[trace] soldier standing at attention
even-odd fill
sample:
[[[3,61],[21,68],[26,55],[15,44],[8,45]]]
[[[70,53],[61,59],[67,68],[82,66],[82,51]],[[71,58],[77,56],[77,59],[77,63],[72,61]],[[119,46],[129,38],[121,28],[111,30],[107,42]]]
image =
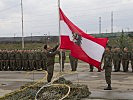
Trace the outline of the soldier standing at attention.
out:
[[[64,71],[64,65],[66,58],[65,50],[63,50],[61,51],[62,55],[62,71]],[[59,62],[61,65],[61,55],[59,51]]]
[[[47,56],[46,55],[46,49],[45,48],[47,48],[47,44],[46,47],[45,46],[43,51],[40,52],[42,53],[41,56],[42,54],[41,66],[43,70],[47,70],[46,65]]]
[[[42,57],[41,52],[40,50],[36,50],[35,55],[35,62],[36,68],[38,71],[41,67],[41,60],[42,59],[41,55]]]
[[[28,70],[28,52],[25,50],[23,50],[22,53],[22,63],[23,69],[24,71]]]
[[[123,70],[124,72],[128,72],[129,63],[130,57],[131,56],[130,52],[129,52],[127,47],[125,47],[122,54],[122,62]]]
[[[7,50],[4,50],[3,53],[3,68],[1,68],[5,71],[9,70],[8,69],[8,54]]]
[[[76,71],[77,70],[78,60],[79,59],[77,59],[72,56],[71,55],[70,53],[69,55],[70,63],[72,71]]]
[[[108,84],[107,88],[103,89],[106,90],[112,90],[111,85],[111,78],[112,64],[112,58],[111,47],[109,46],[107,46],[105,50],[104,57],[104,65],[103,69],[105,69],[105,75],[106,83]]]
[[[58,45],[54,48],[53,49],[49,46],[46,47],[46,46],[47,45],[43,46],[47,48],[43,48],[47,50],[46,54],[47,58],[46,62],[48,75],[47,77],[47,81],[50,82],[51,82],[51,80],[53,76],[54,66],[55,60],[55,56],[58,52],[57,49],[59,45]]]
[[[11,50],[9,54],[10,60],[10,68],[8,68],[12,71],[16,70],[15,69],[15,54],[14,50]]]
[[[22,70],[21,61],[22,56],[20,50],[17,50],[16,53],[15,57],[16,59],[16,70],[18,71]]]
[[[30,71],[34,70],[34,54],[33,50],[30,50],[28,54],[29,65],[29,69]]]
[[[132,71],[133,73],[133,49],[132,47],[131,56],[131,61]]]
[[[116,47],[114,50],[113,55],[113,62],[114,68],[114,72],[116,72],[120,71],[120,69],[121,57],[122,56],[120,51],[119,48]]]

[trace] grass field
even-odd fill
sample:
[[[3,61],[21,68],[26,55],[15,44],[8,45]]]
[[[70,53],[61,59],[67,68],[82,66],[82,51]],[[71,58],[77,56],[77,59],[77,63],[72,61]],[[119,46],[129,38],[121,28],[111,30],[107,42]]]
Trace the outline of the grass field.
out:
[[[6,43],[8,44],[4,43],[1,43],[0,45],[0,49],[5,49],[9,50],[16,49],[22,49],[22,47],[21,43]],[[43,43],[25,43],[25,49],[43,49]]]

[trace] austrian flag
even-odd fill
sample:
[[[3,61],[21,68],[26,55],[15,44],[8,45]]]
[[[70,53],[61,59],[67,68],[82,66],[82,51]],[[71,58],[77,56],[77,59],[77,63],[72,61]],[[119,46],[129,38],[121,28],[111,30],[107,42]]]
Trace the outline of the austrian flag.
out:
[[[60,13],[60,24],[61,40],[60,49],[66,49],[71,51],[71,55],[76,58],[83,61],[88,63],[98,68],[99,69],[100,69],[101,61],[106,45],[108,41],[108,39],[106,38],[96,38],[92,36],[87,34],[80,29],[75,25],[66,17],[61,9],[59,9]]]

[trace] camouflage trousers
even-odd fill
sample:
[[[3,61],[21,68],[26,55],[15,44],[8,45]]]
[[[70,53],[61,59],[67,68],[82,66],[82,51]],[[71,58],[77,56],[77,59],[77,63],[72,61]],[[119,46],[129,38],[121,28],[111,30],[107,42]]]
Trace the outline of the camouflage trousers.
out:
[[[22,60],[22,69],[24,70],[28,70],[28,60]]]
[[[0,60],[0,70],[2,70],[3,64],[2,60]]]
[[[120,70],[120,66],[121,62],[120,60],[113,60],[114,69],[115,71],[119,71]]]
[[[35,68],[36,70],[41,68],[41,61],[40,60],[36,60],[35,63]]]
[[[55,64],[51,65],[48,65],[47,68],[48,75],[47,78],[47,82],[51,82],[52,77],[53,77],[54,65]]]
[[[2,69],[6,71],[7,69],[8,71],[9,64],[9,60],[3,60],[3,64]]]
[[[106,67],[105,68],[105,76],[106,82],[107,84],[111,84],[111,77],[112,67],[108,67],[110,66]]]
[[[20,71],[21,69],[22,71],[22,61],[19,59],[17,59],[16,62],[16,70]]]
[[[34,70],[34,60],[29,60],[29,70]]]
[[[16,70],[15,69],[15,60],[10,60],[10,64],[9,69],[12,71]]]
[[[43,70],[47,70],[46,64],[46,60],[42,60],[41,62],[41,66]]]
[[[93,72],[94,67],[91,65],[90,66],[90,72]]]
[[[70,62],[72,71],[76,71],[77,70],[78,60],[77,59],[71,60],[70,58]]]
[[[129,64],[129,60],[122,60],[123,71],[126,72],[128,71]]]

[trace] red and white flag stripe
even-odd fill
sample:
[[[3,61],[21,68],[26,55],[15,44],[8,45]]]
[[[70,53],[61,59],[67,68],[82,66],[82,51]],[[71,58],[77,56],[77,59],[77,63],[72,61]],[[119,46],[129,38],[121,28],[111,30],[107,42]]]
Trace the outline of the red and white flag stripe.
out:
[[[61,31],[60,29],[61,35],[61,43],[60,48],[62,49],[66,49],[71,51],[71,55],[76,58],[77,58],[94,66],[95,66],[100,69],[101,62],[102,56],[104,52],[108,39],[106,38],[96,38],[92,36],[87,34],[80,29],[69,20],[64,14],[61,9],[59,9],[60,11],[60,19]],[[74,40],[73,37],[73,33],[75,33],[81,36],[82,37],[81,41],[81,45],[80,46],[74,43],[73,40]]]

